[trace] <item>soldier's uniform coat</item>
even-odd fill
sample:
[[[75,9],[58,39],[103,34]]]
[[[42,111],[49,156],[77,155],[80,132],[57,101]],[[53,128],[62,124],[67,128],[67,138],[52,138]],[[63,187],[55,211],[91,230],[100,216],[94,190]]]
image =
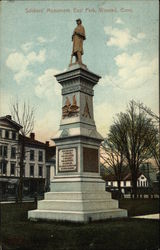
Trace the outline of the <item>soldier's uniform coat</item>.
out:
[[[87,39],[85,37],[85,30],[83,26],[83,24],[82,26],[81,24],[77,26],[74,31],[73,34],[72,38],[73,42],[73,49],[72,53],[73,55],[77,53],[77,52],[81,52],[82,56],[83,54],[83,40]]]

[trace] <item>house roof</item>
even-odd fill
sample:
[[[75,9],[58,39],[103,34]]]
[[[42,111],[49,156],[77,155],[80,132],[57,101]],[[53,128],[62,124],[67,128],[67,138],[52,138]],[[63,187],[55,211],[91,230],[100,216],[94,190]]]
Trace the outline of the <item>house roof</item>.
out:
[[[132,179],[131,173],[126,173],[122,175],[122,179],[120,180],[125,181],[131,181]],[[115,175],[107,175],[105,179],[107,180],[105,181],[117,181],[117,179]],[[146,175],[141,172],[139,172],[137,177],[139,178],[141,175],[144,175],[147,179],[147,177],[145,176]]]
[[[128,180],[132,180],[132,176],[131,173],[129,173],[122,179],[126,181]],[[142,175],[146,176],[141,172],[139,172],[137,178],[138,178]]]
[[[50,146],[47,144],[40,141],[36,140],[35,139],[30,137],[24,136],[20,134],[19,136],[20,142],[24,137],[25,141],[25,145],[28,146],[33,147],[42,148],[46,150],[46,161],[49,162],[53,162],[55,161],[56,147],[57,146]]]
[[[14,121],[12,119],[11,115],[8,115],[0,117],[0,126],[2,121],[7,121],[9,123],[18,130],[19,130],[24,127],[21,126],[21,125]]]
[[[45,149],[49,146],[45,144],[47,143],[45,143],[41,142],[32,138],[25,136],[24,136],[20,134],[19,136],[19,140],[22,141],[24,137],[25,145],[29,146],[38,147],[45,148]]]
[[[112,181],[116,180],[116,179],[114,175],[107,175],[106,177],[105,175],[105,180],[108,181]]]

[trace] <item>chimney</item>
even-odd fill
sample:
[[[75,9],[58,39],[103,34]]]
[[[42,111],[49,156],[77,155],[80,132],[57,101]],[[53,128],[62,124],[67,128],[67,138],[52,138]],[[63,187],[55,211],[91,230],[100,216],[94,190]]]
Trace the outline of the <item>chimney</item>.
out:
[[[35,133],[30,133],[30,138],[33,140],[35,140]]]
[[[50,147],[49,146],[49,141],[46,141],[46,146]]]
[[[6,115],[6,117],[7,119],[12,120],[12,116],[10,115]]]

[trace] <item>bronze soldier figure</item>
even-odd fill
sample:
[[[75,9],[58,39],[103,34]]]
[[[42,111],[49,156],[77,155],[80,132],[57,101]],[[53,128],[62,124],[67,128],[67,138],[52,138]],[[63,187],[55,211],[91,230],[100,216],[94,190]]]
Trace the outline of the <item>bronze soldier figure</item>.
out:
[[[72,37],[73,44],[73,48],[71,57],[71,61],[70,64],[72,64],[72,59],[74,55],[76,58],[76,63],[82,64],[83,47],[83,40],[87,39],[86,38],[85,34],[85,30],[82,24],[82,23],[81,19],[77,19],[76,22],[77,22],[77,26],[74,30]]]

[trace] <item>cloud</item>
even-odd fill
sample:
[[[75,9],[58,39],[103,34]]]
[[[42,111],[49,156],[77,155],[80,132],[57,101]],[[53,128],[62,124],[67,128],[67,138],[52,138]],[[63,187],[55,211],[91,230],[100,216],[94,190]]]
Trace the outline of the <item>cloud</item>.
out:
[[[136,88],[140,87],[145,84],[152,79],[154,81],[152,82],[157,82],[158,70],[158,59],[154,58],[150,61],[143,58],[142,53],[135,53],[131,55],[130,55],[126,53],[123,53],[118,55],[114,58],[115,64],[117,67],[117,75],[113,75],[109,74],[104,76],[101,80],[101,84],[104,85],[112,85],[116,86],[120,88],[129,89]]]
[[[31,51],[31,49],[33,46],[33,42],[28,42],[26,43],[25,43],[21,45],[21,49],[25,52],[28,52],[30,49]]]
[[[99,132],[103,135],[102,136],[106,137],[107,133],[109,132],[109,128],[113,122],[114,117],[117,113],[122,112],[125,110],[125,106],[124,102],[122,105],[118,100],[115,100],[114,105],[112,105],[106,100],[103,102],[98,103],[100,104],[95,105],[95,120],[98,132]]]
[[[7,59],[6,62],[7,67],[11,69],[14,72],[16,72],[26,69],[26,68],[28,65],[28,61],[26,57],[21,53],[17,52],[14,52],[10,54]]]
[[[43,63],[46,59],[46,50],[42,49],[44,50],[40,50],[37,54],[35,51],[33,51],[25,55],[24,54],[20,52],[16,52],[10,53],[6,61],[6,64],[9,69],[11,69],[14,74],[14,78],[18,84],[21,84],[25,78],[29,76],[33,76],[33,73],[28,69],[28,65],[29,66],[36,63]]]
[[[113,120],[117,113],[125,112],[126,107],[130,100],[134,99],[135,101],[139,101],[143,102],[147,106],[152,108],[153,112],[158,113],[158,101],[159,99],[157,91],[158,87],[158,58],[144,59],[142,53],[135,53],[130,55],[126,53],[122,53],[114,58],[115,64],[117,68],[117,73],[105,75],[100,81],[101,85],[101,92],[107,90],[105,99],[104,97],[100,98],[100,95],[97,99],[97,104],[93,107],[95,107],[95,119],[97,127],[100,133],[104,136],[108,133],[110,125],[113,123]],[[108,88],[107,89],[107,85],[110,86],[112,87]],[[110,94],[107,93],[110,90]],[[105,95],[103,92],[102,96]]]
[[[4,116],[5,115],[10,114],[10,108],[9,104],[10,106],[11,97],[12,97],[9,92],[1,88],[0,93],[0,108],[1,106],[0,111],[0,116]]]
[[[48,98],[52,98],[56,96],[60,96],[61,92],[61,88],[59,83],[57,82],[55,77],[53,76],[56,74],[60,73],[60,71],[56,69],[48,68],[44,73],[44,74],[38,77],[38,82],[36,86],[35,87],[35,94],[40,98],[46,97]]]
[[[52,109],[45,113],[43,117],[39,119],[35,122],[36,133],[36,137],[40,140],[45,142],[45,141],[49,140],[54,137],[54,136],[58,130],[58,126],[59,127],[61,113],[57,110],[56,109]]]
[[[40,43],[46,43],[47,40],[43,37],[41,36],[39,37],[37,37],[37,41]]]
[[[139,33],[135,36],[132,36],[129,29],[125,28],[126,29],[121,29],[110,27],[112,26],[106,26],[108,27],[104,27],[105,34],[108,35],[107,45],[110,46],[115,46],[121,49],[125,49],[128,46],[132,44],[138,43],[139,42],[146,37],[144,33]]]
[[[45,61],[46,57],[46,50],[44,49],[42,50],[40,50],[38,54],[37,52],[37,54],[33,51],[27,55],[27,60],[28,58],[29,63],[33,64],[37,62],[42,63]]]
[[[54,36],[52,37],[47,39],[47,38],[42,37],[44,36],[40,36],[36,38],[37,39],[31,42],[27,42],[22,44],[21,47],[22,51],[24,51],[26,53],[32,49],[36,44],[36,46],[39,45],[43,45],[43,44],[52,42],[57,38]]]
[[[25,79],[28,77],[34,76],[32,75],[34,74],[30,71],[26,69],[20,71],[14,75],[14,80],[19,84],[21,84],[24,80]]]
[[[48,38],[48,39],[41,36],[40,36],[36,38],[38,39],[37,40],[39,44],[49,43],[54,41],[56,38],[54,35],[52,38]]]
[[[117,17],[115,23],[120,24],[124,24],[124,23],[120,17]]]
[[[138,39],[144,39],[146,37],[145,33],[138,33],[137,36]]]

